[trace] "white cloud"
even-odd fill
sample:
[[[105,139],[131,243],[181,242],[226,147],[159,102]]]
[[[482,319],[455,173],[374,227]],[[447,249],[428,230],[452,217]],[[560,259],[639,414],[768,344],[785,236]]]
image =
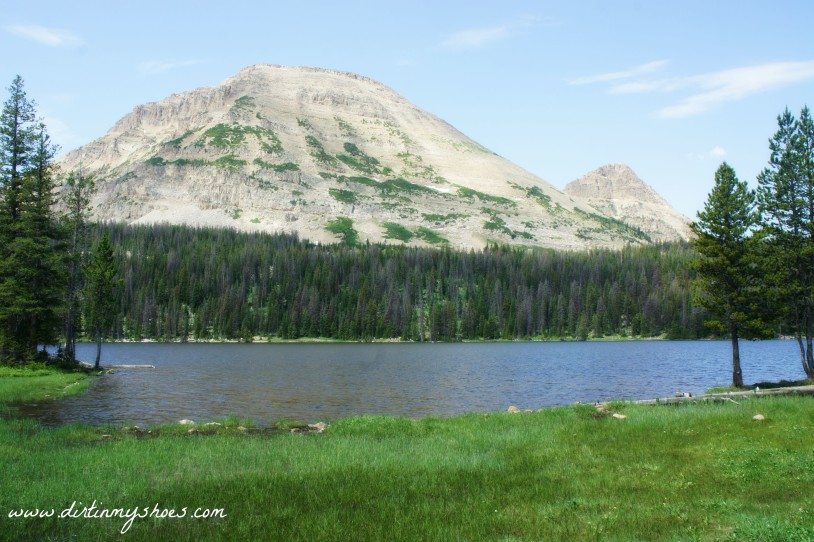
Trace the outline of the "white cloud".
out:
[[[690,152],[685,155],[687,159],[695,161],[704,161],[709,159],[720,160],[726,157],[727,153],[726,149],[719,145],[713,146],[713,148],[706,152]]]
[[[657,115],[663,118],[682,118],[697,115],[713,109],[725,103],[736,101],[752,95],[801,82],[814,79],[814,61],[801,61],[797,62],[777,62],[729,69],[703,74],[680,77],[651,80],[643,80],[612,84],[609,92],[617,94],[658,93],[675,93],[683,91],[689,94],[670,105],[663,107],[657,111]]]
[[[53,142],[60,146],[61,153],[69,151],[79,146],[85,142],[84,138],[75,133],[64,121],[56,117],[47,114],[43,116],[43,121],[46,126],[47,131]]]
[[[505,39],[527,28],[538,25],[551,26],[559,24],[558,20],[548,17],[541,17],[534,15],[524,15],[511,22],[498,25],[465,29],[448,35],[439,44],[441,48],[457,51],[470,50],[482,48]]]
[[[71,32],[66,30],[46,27],[35,25],[11,25],[4,27],[6,31],[14,35],[46,45],[54,47],[73,47],[81,45],[82,41],[78,36]]]
[[[715,158],[722,158],[726,157],[727,153],[726,149],[720,146],[715,146],[708,153],[710,157]]]
[[[668,60],[656,60],[629,68],[624,70],[580,77],[567,81],[572,85],[583,85],[622,80],[653,72],[659,70],[668,64]]]
[[[501,25],[492,27],[467,29],[459,31],[448,36],[440,43],[441,47],[453,50],[459,50],[476,49],[506,38],[510,35],[510,29],[509,25]]]
[[[203,63],[199,60],[168,61],[164,60],[150,60],[142,62],[138,65],[138,71],[143,75],[153,75],[162,74],[178,68],[186,67]]]

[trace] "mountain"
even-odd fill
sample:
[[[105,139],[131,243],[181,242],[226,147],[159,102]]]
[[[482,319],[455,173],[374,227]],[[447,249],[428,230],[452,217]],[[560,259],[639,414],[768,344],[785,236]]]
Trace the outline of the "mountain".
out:
[[[100,138],[62,157],[63,170],[79,169],[96,177],[98,190],[93,202],[97,218],[132,223],[172,223],[232,227],[237,229],[294,232],[314,242],[364,241],[479,248],[490,242],[566,248],[613,247],[648,241],[648,235],[636,226],[600,212],[584,199],[572,197],[475,142],[442,120],[422,110],[382,84],[354,74],[315,68],[256,65],[245,68],[216,87],[199,88],[137,107]]]
[[[630,167],[622,164],[609,164],[601,167],[570,183],[565,187],[564,192],[573,198],[584,201],[606,216],[622,221],[643,231],[655,242],[685,240],[690,238],[689,219],[670,206],[653,188],[640,179]]]

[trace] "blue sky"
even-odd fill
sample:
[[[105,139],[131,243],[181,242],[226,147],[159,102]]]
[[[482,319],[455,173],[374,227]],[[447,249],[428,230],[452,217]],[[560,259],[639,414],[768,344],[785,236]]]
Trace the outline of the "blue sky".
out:
[[[814,17],[814,1],[699,1],[469,2],[211,2],[202,0],[168,2],[7,2],[0,14],[0,81],[5,85],[19,72],[56,140],[67,150],[97,138],[136,105],[195,87],[215,85],[244,66],[256,63],[318,66],[357,72],[386,83],[415,104],[443,118],[480,143],[560,187],[603,163],[625,162],[684,213],[693,218],[711,187],[714,170],[723,159],[733,165],[741,178],[752,182],[768,158],[767,140],[774,131],[776,115],[787,105],[796,112],[806,103],[814,107],[814,43],[810,24]]]

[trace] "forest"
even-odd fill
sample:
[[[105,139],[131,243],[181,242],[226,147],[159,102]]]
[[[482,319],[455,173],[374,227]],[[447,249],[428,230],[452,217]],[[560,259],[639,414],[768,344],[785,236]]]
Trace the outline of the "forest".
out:
[[[417,341],[456,341],[474,339],[588,338],[614,336],[694,338],[710,335],[704,325],[705,311],[693,305],[691,263],[695,254],[688,245],[632,246],[619,251],[560,252],[543,249],[522,249],[494,246],[478,252],[372,244],[355,246],[311,244],[292,235],[236,232],[228,229],[201,229],[183,226],[96,224],[90,233],[92,245],[107,234],[122,257],[120,287],[116,289],[116,315],[110,337],[119,340],[244,340],[322,338],[349,340],[399,339]]]

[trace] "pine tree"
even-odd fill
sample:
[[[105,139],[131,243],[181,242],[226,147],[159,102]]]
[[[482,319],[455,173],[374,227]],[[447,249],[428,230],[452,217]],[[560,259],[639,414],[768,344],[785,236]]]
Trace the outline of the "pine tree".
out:
[[[778,129],[770,141],[769,165],[759,175],[758,201],[763,221],[762,235],[766,238],[765,255],[767,280],[771,286],[773,304],[779,318],[797,339],[803,368],[809,378],[814,378],[814,349],[811,344],[814,331],[814,127],[808,108],[803,108],[799,121],[786,109],[778,118]]]
[[[757,282],[757,270],[754,259],[753,238],[750,234],[757,220],[754,210],[754,196],[745,183],[738,180],[734,170],[724,162],[716,172],[714,186],[708,197],[703,210],[698,213],[698,220],[690,226],[696,236],[692,243],[700,255],[697,265],[697,285],[699,289],[698,302],[715,317],[707,323],[730,336],[732,347],[732,380],[735,387],[743,387],[743,379],[739,351],[739,339],[742,334],[760,326],[756,316],[757,295],[755,289]]]
[[[28,333],[28,344],[35,348],[37,344],[54,344],[57,340],[65,279],[63,260],[63,234],[54,212],[54,167],[52,163],[57,148],[51,142],[43,124],[39,123],[35,130],[35,144],[31,157],[31,167],[24,177],[22,185],[22,212],[20,217],[21,233],[27,238],[29,249],[25,255],[29,279],[26,287],[34,294],[30,317],[26,325]]]
[[[94,366],[98,369],[100,364],[102,340],[109,334],[115,319],[116,309],[116,293],[118,266],[109,236],[105,234],[93,249],[85,272],[86,280],[85,306],[87,326],[97,346],[96,358]]]
[[[35,117],[34,106],[27,98],[21,77],[17,76],[9,88],[9,96],[0,114],[0,359],[19,361],[29,358],[35,353],[36,343],[29,325],[38,311],[38,293],[32,286],[37,271],[34,267],[36,262],[29,257],[36,248],[29,229],[33,224],[24,218],[26,191],[30,192],[35,183],[31,178],[32,161],[36,152]]]
[[[67,210],[63,217],[66,237],[65,257],[66,281],[64,304],[63,330],[65,343],[63,351],[64,358],[73,364],[76,360],[76,338],[80,331],[81,315],[81,306],[84,281],[83,269],[86,255],[88,222],[90,215],[90,199],[95,188],[92,177],[83,176],[81,172],[72,172],[66,178],[63,187],[63,200]]]

